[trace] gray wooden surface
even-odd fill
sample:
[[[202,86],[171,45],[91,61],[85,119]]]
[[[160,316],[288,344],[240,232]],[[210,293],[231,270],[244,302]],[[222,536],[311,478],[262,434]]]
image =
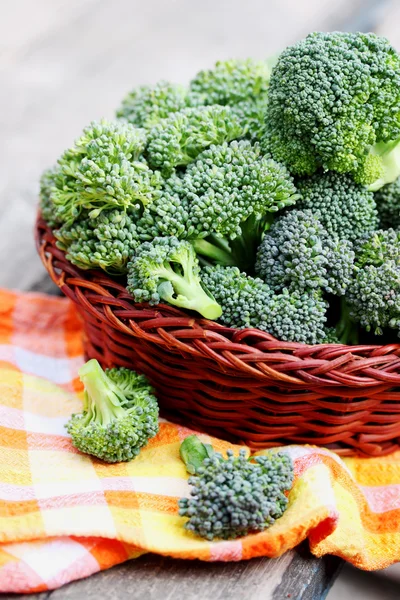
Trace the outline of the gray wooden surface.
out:
[[[185,83],[198,69],[209,67],[218,59],[249,56],[265,57],[313,30],[374,30],[389,37],[400,50],[400,3],[395,0],[250,0],[146,0],[3,0],[0,22],[0,232],[0,286],[54,292],[34,251],[32,230],[36,207],[39,175],[79,133],[90,120],[112,115],[122,96],[133,86],[164,79]],[[341,565],[338,559],[330,557],[320,560],[311,557],[303,546],[276,560],[261,559],[233,564],[209,564],[171,560],[149,555],[53,592],[31,596],[37,600],[58,600],[148,598],[152,600],[190,598],[204,600],[269,600],[318,600],[325,597]],[[329,593],[328,600],[389,600],[400,596],[389,579],[354,571],[346,566]]]

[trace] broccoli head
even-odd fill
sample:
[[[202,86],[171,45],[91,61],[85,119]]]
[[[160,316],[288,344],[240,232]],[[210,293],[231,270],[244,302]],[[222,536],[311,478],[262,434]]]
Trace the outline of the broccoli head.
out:
[[[56,172],[50,198],[55,208],[57,221],[71,223],[79,217],[83,211],[87,211],[90,218],[98,216],[102,210],[113,209],[126,210],[133,207],[140,207],[150,202],[158,195],[161,184],[160,174],[151,170],[141,157],[145,144],[144,130],[138,129],[127,123],[119,122],[109,122],[104,120],[99,123],[94,122],[84,130],[83,135],[76,141],[74,146],[64,152],[58,162],[59,167]]]
[[[192,465],[191,454],[195,454],[195,464],[199,455],[206,455],[201,465],[197,467],[194,475],[189,478],[191,489],[191,497],[179,499],[179,514],[188,519],[185,523],[185,529],[209,540],[218,539],[232,539],[264,530],[269,527],[282,516],[288,505],[287,492],[291,489],[294,477],[292,460],[288,454],[269,452],[262,456],[247,458],[245,448],[236,457],[231,450],[227,450],[227,458],[209,448],[202,452],[196,446],[203,446],[196,436],[190,436],[182,442],[180,454],[183,459]]]
[[[400,333],[400,233],[390,229],[388,230],[380,230],[366,236],[357,243],[356,251],[355,275],[346,294],[350,317],[360,323],[367,331],[371,331],[378,335],[382,334],[384,328],[396,329]]]
[[[127,272],[127,264],[139,243],[135,222],[137,218],[136,213],[122,212],[115,210],[101,212],[96,218],[86,218],[72,224],[66,223],[59,230],[54,230],[54,234],[57,239],[57,246],[66,252],[66,258],[81,269],[93,269],[100,268],[111,274],[122,274]]]
[[[324,227],[330,236],[349,240],[353,242],[367,232],[373,231],[378,225],[378,217],[376,204],[373,193],[354,181],[352,177],[347,174],[331,172],[318,173],[308,178],[297,181],[296,185],[302,197],[299,208],[311,210]]]
[[[212,296],[202,287],[200,279],[200,269],[196,255],[192,245],[186,241],[181,241],[174,237],[159,237],[149,242],[143,242],[137,249],[132,260],[128,265],[128,284],[127,288],[137,302],[148,302],[153,305],[163,301],[179,307],[196,311],[206,318],[211,319],[216,319],[221,316],[221,308]]]
[[[241,136],[243,132],[243,128],[239,120],[228,107],[218,106],[209,106],[190,107],[171,114],[167,118],[160,120],[148,133],[147,158],[152,167],[159,169],[166,175],[171,174],[176,167],[187,165],[196,159],[203,150],[213,144],[217,144],[234,139]]]
[[[57,167],[46,169],[41,176],[40,181],[39,204],[41,215],[42,217],[50,227],[54,227],[61,223],[60,222],[57,216],[55,207],[52,200],[52,190],[55,184],[55,179],[57,171]]]
[[[331,237],[311,210],[293,210],[280,217],[274,222],[260,245],[257,256],[256,267],[257,274],[276,291],[280,291],[287,287],[291,290],[306,291],[310,289],[322,289],[332,294],[343,295],[349,285],[353,271],[354,259],[354,253],[351,242]]]
[[[285,49],[279,57],[270,79],[266,120],[265,146],[269,149],[275,159],[287,165],[291,172],[299,174],[312,174],[321,166],[326,170],[352,173],[359,182],[368,184],[373,191],[397,178],[400,173],[400,149],[398,142],[400,135],[400,57],[386,39],[371,33],[326,33],[314,32],[296,44]]]
[[[123,119],[137,127],[142,127],[146,129],[150,129],[159,121],[167,117],[171,114],[179,111],[186,107],[187,103],[186,100],[187,92],[182,86],[163,81],[153,86],[148,85],[140,87],[131,91],[123,100],[121,105],[116,114],[118,118]]]
[[[111,463],[131,460],[138,455],[142,447],[146,445],[149,439],[155,436],[158,431],[158,405],[152,389],[145,378],[123,368],[110,369],[104,372],[97,361],[93,359],[87,362],[79,371],[79,375],[84,386],[84,406],[82,414],[73,414],[67,425],[67,429],[76,448],[81,451]]]
[[[375,198],[379,217],[380,227],[385,229],[388,228],[400,229],[400,177],[393,182],[384,186],[378,191],[375,194]]]

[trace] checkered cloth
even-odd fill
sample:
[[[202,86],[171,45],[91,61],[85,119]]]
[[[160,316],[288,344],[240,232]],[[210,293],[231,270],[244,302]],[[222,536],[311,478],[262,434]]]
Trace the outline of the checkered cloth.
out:
[[[149,551],[173,557],[211,561],[234,561],[259,556],[277,557],[308,537],[314,555],[335,554],[361,568],[370,570],[382,568],[400,559],[400,453],[382,458],[341,460],[329,451],[309,446],[290,446],[285,449],[294,459],[295,479],[287,511],[269,530],[234,541],[208,542],[195,537],[183,528],[184,519],[178,516],[177,498],[188,494],[187,474],[179,456],[179,443],[192,431],[163,421],[159,433],[133,462],[109,465],[76,451],[63,427],[71,413],[81,409],[81,386],[77,378],[77,370],[82,363],[81,326],[73,306],[67,299],[0,291],[0,592],[36,592],[55,588]],[[201,437],[221,451],[239,447],[205,436]]]

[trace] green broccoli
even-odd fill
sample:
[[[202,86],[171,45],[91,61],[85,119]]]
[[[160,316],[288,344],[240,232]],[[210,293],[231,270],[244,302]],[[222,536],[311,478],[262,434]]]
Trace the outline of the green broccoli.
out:
[[[285,49],[279,57],[270,79],[266,120],[265,145],[276,160],[285,163],[294,174],[312,174],[321,166],[326,170],[352,173],[360,183],[368,184],[373,191],[387,183],[395,180],[400,174],[400,117],[400,57],[386,39],[371,33],[326,33],[314,32],[296,44]]]
[[[228,107],[216,106],[203,106],[186,108],[178,112],[173,113],[168,117],[159,121],[148,133],[148,144],[146,150],[148,160],[151,166],[161,170],[164,175],[170,175],[176,167],[187,165],[195,160],[202,151],[213,144],[217,144],[234,139],[241,136],[243,132],[243,128],[239,120]]]
[[[172,113],[178,112],[187,106],[187,92],[183,86],[162,81],[152,86],[148,85],[140,87],[131,91],[123,100],[121,105],[116,114],[118,118],[123,119],[140,128],[150,129],[159,121],[167,117]]]
[[[308,178],[297,181],[296,186],[303,199],[298,205],[299,208],[311,210],[321,223],[330,236],[349,240],[353,242],[364,234],[377,228],[378,224],[377,208],[373,193],[354,181],[348,174],[344,174],[332,172],[318,173]]]
[[[254,278],[242,273],[235,267],[225,267],[219,265],[202,268],[202,282],[222,307],[222,314],[219,320],[224,325],[240,329],[248,327],[257,328],[267,332],[281,340],[312,344],[322,343],[326,336],[325,328],[327,304],[323,298],[319,290],[300,291],[296,290],[292,291],[285,289],[280,293],[276,293],[260,279]]]
[[[179,240],[175,237],[157,237],[150,242],[144,242],[138,247],[132,260],[128,265],[128,284],[127,288],[137,302],[148,302],[153,305],[163,301],[179,307],[196,311],[204,317],[210,319],[216,319],[221,316],[221,308],[212,296],[202,287],[200,279],[200,269],[194,249],[189,242]]]
[[[51,198],[52,194],[52,190],[55,184],[55,179],[57,171],[57,167],[46,169],[41,176],[40,181],[39,206],[42,217],[50,227],[54,227],[60,224],[59,220],[56,213],[56,209]]]
[[[381,335],[384,328],[397,329],[400,336],[400,233],[390,229],[377,231],[365,236],[357,243],[356,250],[355,275],[348,289],[346,296],[350,317],[361,324],[367,331],[371,331],[377,335]]]
[[[158,431],[158,405],[152,389],[144,376],[139,376],[134,372],[124,368],[116,368],[103,371],[97,360],[92,359],[80,368],[79,375],[85,389],[84,396],[84,407],[82,413],[73,415],[67,424],[67,431],[71,435],[73,444],[80,451],[94,456],[110,463],[132,460]]]
[[[76,141],[74,146],[64,152],[58,162],[59,166],[55,175],[54,185],[51,191],[50,198],[55,208],[57,221],[71,223],[81,216],[83,210],[91,218],[95,218],[103,210],[116,208],[120,210],[143,206],[158,196],[161,183],[160,174],[151,170],[141,157],[145,144],[144,130],[138,129],[129,124],[121,122],[109,122],[104,120],[99,123],[94,122],[84,130],[83,135]]]
[[[287,287],[291,290],[306,291],[310,289],[322,289],[329,293],[339,295],[344,294],[351,280],[354,266],[354,252],[351,242],[331,237],[311,210],[299,210],[295,209],[278,218],[272,225],[259,247],[255,268],[258,275],[277,292]]]
[[[269,226],[276,212],[295,203],[298,197],[292,178],[285,168],[274,161],[263,156],[258,145],[242,140],[210,147],[198,156],[197,160],[189,165],[181,177],[174,176],[168,181],[159,199],[145,208],[142,219],[138,222],[138,232],[146,239],[150,239],[155,235],[173,235],[190,240],[198,254],[208,260],[226,265],[237,265],[246,270],[253,267],[257,248],[265,231]]]
[[[66,258],[81,269],[93,269],[100,268],[111,274],[124,274],[127,270],[127,264],[140,242],[137,234],[135,222],[137,218],[136,213],[105,210],[95,218],[86,218],[72,224],[66,223],[59,229],[53,231],[57,240],[57,246],[66,252]]]
[[[187,518],[185,529],[211,541],[215,539],[232,539],[265,530],[283,515],[288,505],[287,493],[292,487],[294,476],[293,464],[289,454],[270,452],[262,456],[246,458],[246,449],[241,449],[238,456],[228,449],[226,459],[219,453],[213,452],[211,446],[202,444],[196,436],[189,436],[181,444],[180,454],[185,463],[189,465],[189,473],[193,473],[194,464],[196,473],[190,477],[191,497],[179,499],[179,515]]]
[[[380,227],[384,229],[389,228],[400,229],[400,177],[392,183],[387,184],[375,193],[375,197],[379,218]]]

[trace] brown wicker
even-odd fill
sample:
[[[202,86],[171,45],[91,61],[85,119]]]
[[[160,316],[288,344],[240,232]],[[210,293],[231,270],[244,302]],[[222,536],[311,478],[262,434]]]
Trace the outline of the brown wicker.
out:
[[[400,344],[352,346],[328,344],[312,346],[279,341],[270,335],[255,329],[235,330],[190,315],[173,307],[161,304],[156,307],[135,303],[122,285],[100,271],[81,271],[67,261],[64,253],[56,247],[54,235],[44,221],[38,216],[36,227],[37,250],[49,274],[65,295],[75,302],[83,319],[85,352],[88,358],[97,358],[103,366],[127,366],[146,374],[156,389],[163,415],[216,436],[245,443],[255,450],[284,443],[308,443],[326,446],[343,455],[359,454],[369,456],[385,455],[400,448]]]

